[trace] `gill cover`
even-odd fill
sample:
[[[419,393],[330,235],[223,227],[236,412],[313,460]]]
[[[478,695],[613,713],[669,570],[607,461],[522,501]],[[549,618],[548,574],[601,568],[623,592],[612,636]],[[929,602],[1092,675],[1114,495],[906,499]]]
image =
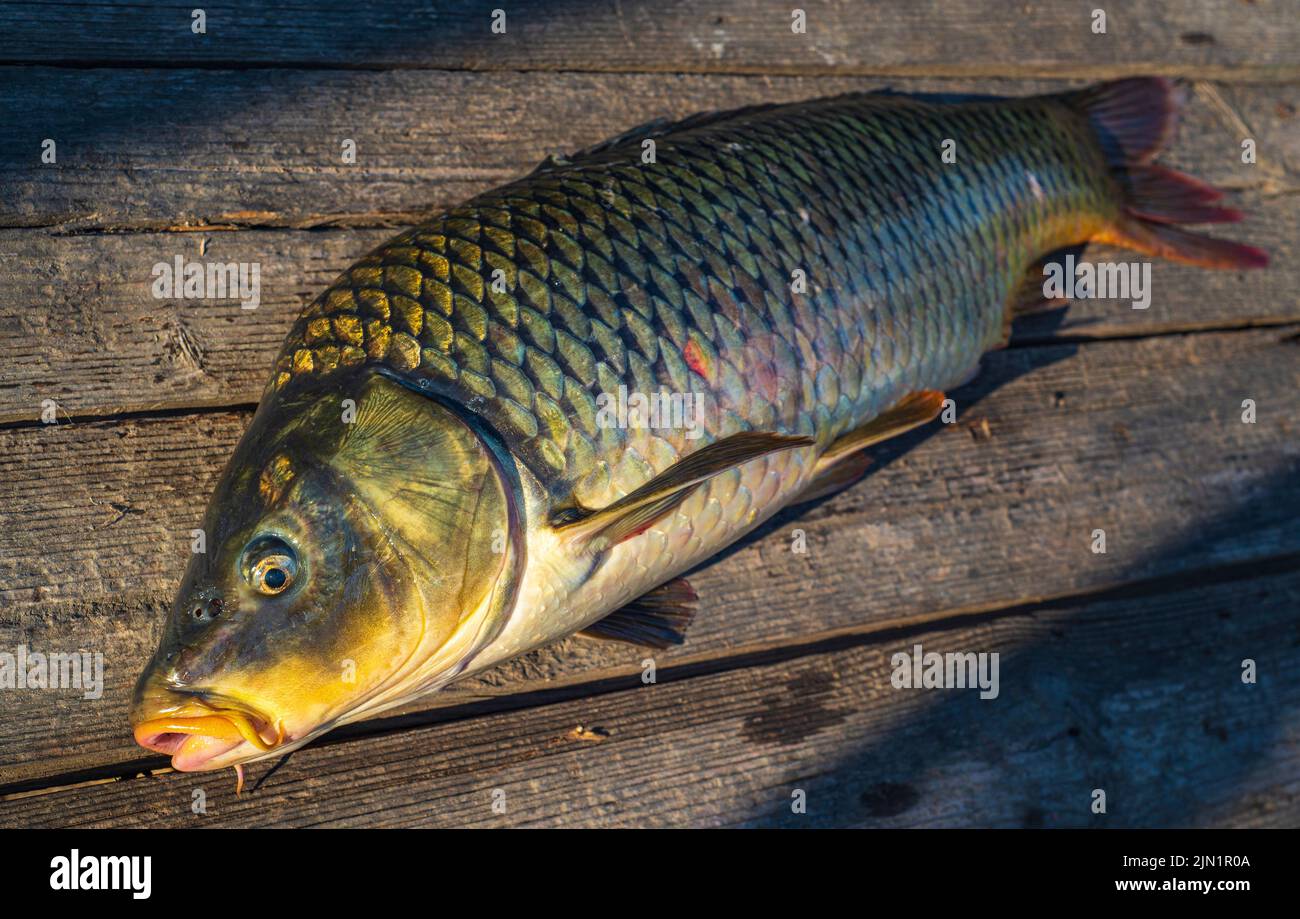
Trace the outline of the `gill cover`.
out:
[[[459,675],[477,651],[498,635],[511,611],[523,564],[522,528],[519,518],[519,486],[512,458],[477,418],[412,388],[383,370],[363,375],[357,399],[355,419],[348,423],[331,467],[351,484],[358,501],[376,513],[378,529],[412,569],[423,608],[423,634],[411,658],[371,698],[348,713],[347,720],[403,702]]]

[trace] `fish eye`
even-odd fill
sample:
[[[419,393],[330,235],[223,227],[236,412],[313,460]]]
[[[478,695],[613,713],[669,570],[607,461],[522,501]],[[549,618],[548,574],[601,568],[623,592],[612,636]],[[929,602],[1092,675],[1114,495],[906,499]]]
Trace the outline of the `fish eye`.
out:
[[[293,583],[297,573],[297,561],[293,549],[282,540],[274,537],[263,537],[254,540],[245,551],[243,565],[245,577],[252,587],[264,595],[273,596],[281,593]]]

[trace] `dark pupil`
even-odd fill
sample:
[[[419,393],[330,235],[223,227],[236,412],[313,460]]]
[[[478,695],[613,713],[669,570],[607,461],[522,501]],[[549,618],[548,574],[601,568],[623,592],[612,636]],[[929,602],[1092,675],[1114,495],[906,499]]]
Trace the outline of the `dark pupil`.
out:
[[[267,587],[273,590],[277,590],[284,586],[287,580],[287,576],[284,570],[280,568],[271,568],[264,574],[264,582]]]

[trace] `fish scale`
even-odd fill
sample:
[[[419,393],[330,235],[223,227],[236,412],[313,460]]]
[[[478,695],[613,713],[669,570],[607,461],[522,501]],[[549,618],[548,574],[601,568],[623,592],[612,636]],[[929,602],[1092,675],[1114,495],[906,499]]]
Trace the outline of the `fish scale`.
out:
[[[1038,100],[956,107],[882,95],[858,95],[739,113],[655,136],[656,162],[642,163],[640,138],[544,167],[522,180],[483,195],[393,239],[360,260],[305,310],[278,360],[272,390],[376,361],[423,381],[481,414],[553,493],[595,504],[624,493],[695,448],[736,431],[758,429],[815,436],[821,446],[869,419],[910,390],[948,387],[970,374],[980,355],[998,342],[1008,293],[1036,253],[1050,249],[1079,213],[1104,213],[1105,167],[1099,152],[1081,143],[1063,108]],[[631,430],[597,425],[597,397],[629,390],[704,395],[703,438],[692,443],[681,430]],[[956,164],[939,159],[945,137],[959,140]],[[792,291],[794,271],[805,272],[807,292]],[[1042,198],[1031,195],[1029,161]]]

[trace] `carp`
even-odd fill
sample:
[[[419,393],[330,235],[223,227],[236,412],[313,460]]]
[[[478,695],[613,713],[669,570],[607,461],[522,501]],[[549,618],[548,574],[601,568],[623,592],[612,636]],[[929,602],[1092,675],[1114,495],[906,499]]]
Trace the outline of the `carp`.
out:
[[[869,446],[933,420],[950,392],[974,376],[982,354],[1006,344],[1014,316],[1044,304],[1044,267],[1054,255],[1094,240],[1206,268],[1257,268],[1268,261],[1259,249],[1192,233],[1179,225],[1240,219],[1207,184],[1152,162],[1172,133],[1181,89],[1162,78],[1136,78],[1037,97],[957,99],[866,93],[653,122],[575,155],[550,158],[532,173],[400,234],[358,261],[306,308],[290,332],[254,418],[215,488],[204,523],[210,551],[192,556],[158,648],[135,688],[132,717],[136,740],[183,770],[217,769],[287,752],[344,723],[377,714],[575,632],[658,647],[681,642],[697,597],[681,576],[788,505],[837,492],[865,474]]]

